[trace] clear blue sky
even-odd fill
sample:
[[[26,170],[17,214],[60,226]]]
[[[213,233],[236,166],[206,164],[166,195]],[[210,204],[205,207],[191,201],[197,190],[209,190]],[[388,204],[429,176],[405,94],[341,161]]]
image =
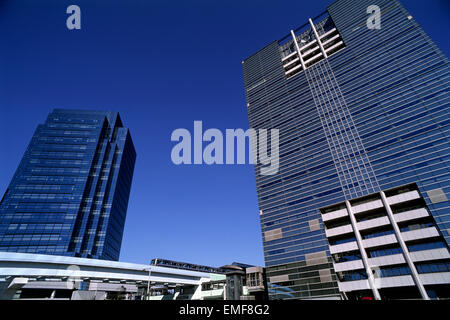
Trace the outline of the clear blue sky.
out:
[[[192,129],[194,120],[202,120],[204,128],[248,128],[248,123],[241,67],[241,61],[272,41],[284,37],[287,33],[323,11],[332,1],[319,0],[309,1],[260,1],[216,1],[72,0],[0,0],[0,196],[4,192],[37,125],[44,122],[47,114],[55,107],[115,110],[120,112],[125,125],[130,128],[138,155],[135,170],[121,252],[121,261],[144,263],[155,257],[219,266],[235,261],[264,265],[253,167],[249,165],[177,166],[171,163],[170,152],[174,144],[170,140],[171,132],[178,127]],[[450,51],[448,38],[450,6],[446,1],[405,1],[401,2],[448,56]],[[82,30],[69,32],[65,25],[67,7],[70,3],[80,5],[82,13]]]

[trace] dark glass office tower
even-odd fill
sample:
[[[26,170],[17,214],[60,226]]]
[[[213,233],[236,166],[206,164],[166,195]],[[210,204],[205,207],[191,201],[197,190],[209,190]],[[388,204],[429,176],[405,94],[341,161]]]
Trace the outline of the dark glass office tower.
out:
[[[13,178],[0,203],[0,251],[50,254],[115,260],[119,259],[122,237],[136,156],[129,129],[125,128],[117,112],[56,109],[49,114],[45,123],[38,126]]]
[[[255,165],[256,179],[265,257],[271,299],[325,298],[362,299],[418,298],[427,299],[450,296],[450,257],[448,247],[450,239],[450,108],[448,60],[400,3],[392,0],[339,0],[332,3],[324,13],[310,20],[278,41],[274,41],[242,62],[250,126],[255,129],[279,129],[280,168],[276,175],[259,175],[261,165]],[[375,13],[379,7],[381,25],[379,30],[370,15]]]

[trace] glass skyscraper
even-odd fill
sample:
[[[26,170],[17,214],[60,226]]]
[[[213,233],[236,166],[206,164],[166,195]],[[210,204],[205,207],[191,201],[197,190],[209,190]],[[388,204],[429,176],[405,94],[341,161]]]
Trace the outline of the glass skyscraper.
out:
[[[275,175],[259,175],[260,164],[255,165],[256,180],[265,258],[271,299],[348,299],[431,298],[450,297],[450,256],[448,247],[450,236],[450,130],[449,61],[400,3],[394,0],[339,0],[332,3],[325,12],[307,22],[278,41],[274,41],[242,62],[250,127],[257,129],[279,129],[280,170]],[[380,28],[373,25],[379,8]]]
[[[24,155],[0,203],[0,251],[50,254],[104,259],[109,260],[118,260],[135,162],[136,154],[129,130],[123,126],[120,115],[116,112],[55,109],[48,116],[44,124],[38,126]]]

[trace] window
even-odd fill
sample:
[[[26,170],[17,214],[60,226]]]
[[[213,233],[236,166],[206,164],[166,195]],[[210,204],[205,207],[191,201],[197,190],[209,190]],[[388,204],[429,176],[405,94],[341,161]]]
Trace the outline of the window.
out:
[[[435,249],[442,248],[446,248],[446,244],[444,242],[440,241],[435,241],[437,242],[432,242],[424,243],[409,245],[408,248],[410,252],[420,251],[425,250]]]
[[[450,261],[447,261],[443,262],[420,263],[416,265],[417,270],[419,274],[426,273],[446,272],[450,271]]]
[[[251,274],[247,274],[247,283],[249,287],[256,287],[261,285],[260,278],[260,274],[258,273],[249,273]]]
[[[405,266],[402,266],[398,267],[383,267],[379,269],[378,273],[377,273],[379,277],[391,277],[398,276],[407,275],[411,274],[409,267]]]
[[[368,251],[368,254],[369,258],[378,257],[382,256],[398,254],[402,253],[402,251],[400,247],[393,247],[395,248],[390,248],[375,250]]]
[[[363,270],[359,270],[361,271],[357,271],[339,272],[337,273],[339,280],[343,282],[350,281],[354,281],[367,279],[368,278],[367,273]]]

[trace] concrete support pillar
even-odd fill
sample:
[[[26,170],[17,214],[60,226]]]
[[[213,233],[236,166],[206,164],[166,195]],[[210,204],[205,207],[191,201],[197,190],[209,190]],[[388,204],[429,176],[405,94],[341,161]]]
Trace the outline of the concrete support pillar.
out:
[[[291,34],[296,48],[297,54],[298,52],[299,59],[303,69],[304,71],[306,68],[305,64],[301,55],[300,49],[294,32],[295,31],[291,30]]]
[[[393,213],[388,202],[384,192],[380,191],[381,198],[391,224],[394,230],[397,239],[402,249],[405,260],[410,268],[413,279],[421,295],[424,300],[430,300],[430,299],[420,279],[420,277],[414,264],[409,253],[409,251],[402,237],[401,232],[397,224]]]
[[[382,300],[380,295],[377,287],[376,287],[372,270],[369,264],[367,255],[362,242],[362,238],[359,231],[357,227],[357,222],[353,214],[352,209],[350,202],[347,199],[345,202],[347,211],[350,218],[351,223],[357,242],[361,255],[362,261],[368,276],[369,285],[371,288],[373,295],[376,300]]]
[[[309,18],[309,22],[311,26],[317,42],[323,55],[326,60],[327,56],[327,55],[321,41],[317,31],[312,20],[310,19]]]

